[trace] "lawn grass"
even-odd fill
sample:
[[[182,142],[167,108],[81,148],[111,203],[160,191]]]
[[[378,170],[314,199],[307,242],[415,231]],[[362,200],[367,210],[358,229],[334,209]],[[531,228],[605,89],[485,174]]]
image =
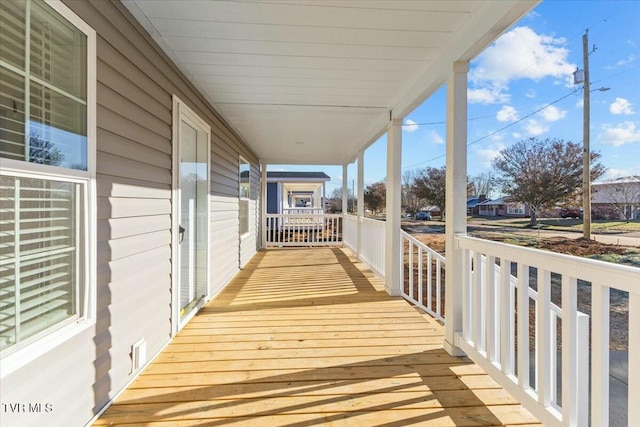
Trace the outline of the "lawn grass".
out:
[[[607,220],[593,220],[591,226],[592,231],[596,233],[622,233],[640,231],[640,221],[636,220],[631,222]],[[572,231],[581,232],[583,227],[581,219],[561,218],[540,218],[538,224],[535,228],[539,228],[544,230],[563,231]],[[528,218],[506,219],[497,219],[499,220],[488,219],[484,220],[476,218],[474,222],[479,221],[484,225],[503,226],[517,228],[529,228],[530,222]]]

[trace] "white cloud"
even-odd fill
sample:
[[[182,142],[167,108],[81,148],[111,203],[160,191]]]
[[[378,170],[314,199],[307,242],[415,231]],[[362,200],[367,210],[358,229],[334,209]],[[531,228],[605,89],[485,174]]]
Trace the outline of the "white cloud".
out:
[[[418,124],[414,121],[410,119],[407,119],[405,122],[404,126],[403,124],[403,131],[410,132],[415,132],[419,128]]]
[[[531,136],[538,136],[548,131],[549,127],[541,123],[534,119],[529,119],[523,127],[523,129]]]
[[[511,122],[515,121],[519,119],[518,111],[513,107],[508,105],[504,105],[501,109],[496,115],[496,119],[500,122]]]
[[[617,62],[616,65],[617,66],[622,66],[633,62],[636,60],[636,56],[632,54],[626,58]]]
[[[584,101],[583,99],[579,99],[576,103],[576,108],[581,109],[585,108],[584,107]]]
[[[533,89],[529,89],[524,95],[525,97],[533,99],[534,98],[537,96],[537,92]]]
[[[444,144],[445,140],[437,131],[433,130],[429,130],[427,133],[427,140],[434,143],[439,145]]]
[[[612,168],[607,170],[605,173],[599,180],[608,180],[627,176],[632,175],[631,171],[627,169],[618,169]]]
[[[565,39],[537,33],[528,26],[517,27],[503,35],[477,58],[473,67],[469,74],[470,81],[477,83],[490,82],[496,84],[506,84],[510,81],[523,78],[529,78],[537,81],[547,77],[559,78],[563,79],[572,74],[577,67],[568,61],[569,50],[565,47],[566,43]]]
[[[518,132],[513,132],[515,133],[512,133],[513,138],[518,139],[522,138],[522,134]]]
[[[619,115],[630,115],[634,114],[634,112],[631,103],[626,99],[617,97],[615,101],[610,105],[609,109],[612,114]]]
[[[626,121],[616,125],[603,125],[602,128],[603,132],[597,137],[599,141],[604,144],[616,147],[624,145],[624,144],[640,142],[640,129],[636,129],[636,124],[631,121]]]
[[[499,86],[495,86],[493,87],[478,88],[472,89],[468,89],[468,102],[472,104],[481,104],[485,105],[502,103],[506,103],[510,101],[510,95],[503,92],[503,88]]]
[[[491,146],[486,148],[475,148],[475,159],[482,167],[490,168],[494,159],[495,159],[506,146],[504,143],[496,143]]]
[[[543,112],[541,112],[544,119],[549,122],[554,122],[559,120],[565,117],[567,112],[565,110],[561,110],[556,107],[552,105],[541,111]]]

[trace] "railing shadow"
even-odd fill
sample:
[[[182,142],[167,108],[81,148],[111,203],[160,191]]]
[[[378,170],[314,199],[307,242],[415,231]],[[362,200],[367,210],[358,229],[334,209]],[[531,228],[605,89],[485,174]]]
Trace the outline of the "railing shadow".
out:
[[[515,404],[497,390],[471,390],[465,381],[464,373],[469,362],[465,359],[451,357],[442,350],[431,350],[423,352],[367,360],[362,362],[338,365],[286,374],[267,376],[245,381],[226,381],[227,372],[192,372],[183,376],[191,377],[207,375],[215,385],[187,387],[179,391],[158,392],[159,388],[151,388],[148,396],[135,398],[130,396],[140,395],[140,390],[125,393],[121,399],[112,406],[97,424],[127,422],[132,423],[191,419],[203,421],[200,425],[219,426],[238,422],[243,419],[258,419],[267,417],[272,426],[276,416],[282,416],[278,425],[297,427],[322,425],[338,421],[349,421],[344,425],[402,426],[424,423],[435,425],[500,425],[504,424],[485,403],[491,393],[500,397],[492,403]],[[378,422],[373,422],[376,413],[383,413]]]
[[[200,426],[259,425],[299,427],[335,424],[354,426],[404,426],[413,424],[448,425],[502,425],[515,414],[532,423],[537,422],[469,359],[449,356],[440,346],[441,330],[432,342],[425,338],[431,326],[408,305],[393,305],[392,315],[412,318],[396,329],[399,338],[389,339],[380,326],[381,302],[400,301],[387,295],[370,272],[360,268],[342,249],[284,250],[262,252],[240,273],[223,293],[206,307],[182,333],[187,339],[176,339],[162,354],[95,424],[142,424],[150,422],[182,422]],[[331,316],[331,306],[340,306],[343,314],[345,304],[359,304],[366,302],[368,321],[362,337],[349,326],[349,319],[363,321],[362,312],[357,310],[342,319]],[[313,326],[300,332],[294,320],[280,320],[279,313],[301,307],[314,307]],[[294,310],[295,318],[304,319],[305,310]],[[417,334],[418,323],[423,323],[424,334]],[[328,332],[328,337],[318,338],[317,331]],[[270,323],[265,333],[260,322]],[[391,316],[390,323],[401,321]],[[220,325],[231,318],[231,324]]]

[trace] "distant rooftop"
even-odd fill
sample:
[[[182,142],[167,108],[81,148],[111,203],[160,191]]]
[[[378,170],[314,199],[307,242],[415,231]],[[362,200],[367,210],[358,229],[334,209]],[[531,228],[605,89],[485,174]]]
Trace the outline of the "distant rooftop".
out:
[[[593,185],[604,184],[608,184],[635,183],[640,183],[640,176],[635,175],[637,176],[629,176],[623,177],[607,180],[596,182],[593,183]]]
[[[285,171],[267,171],[267,179],[277,179],[292,180],[299,179],[308,180],[312,179],[321,180],[331,180],[330,176],[323,172],[307,172]]]

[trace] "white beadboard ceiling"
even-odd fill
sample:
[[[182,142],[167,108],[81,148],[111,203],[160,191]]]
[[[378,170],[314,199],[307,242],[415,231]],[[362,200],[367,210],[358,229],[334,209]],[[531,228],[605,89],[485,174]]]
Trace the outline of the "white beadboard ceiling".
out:
[[[451,72],[453,61],[471,59],[540,1],[536,0],[440,0],[155,0],[123,0],[124,4],[190,80],[266,164],[343,164],[353,161],[359,151],[369,145],[385,132],[391,113],[395,117],[404,117],[443,84]]]

